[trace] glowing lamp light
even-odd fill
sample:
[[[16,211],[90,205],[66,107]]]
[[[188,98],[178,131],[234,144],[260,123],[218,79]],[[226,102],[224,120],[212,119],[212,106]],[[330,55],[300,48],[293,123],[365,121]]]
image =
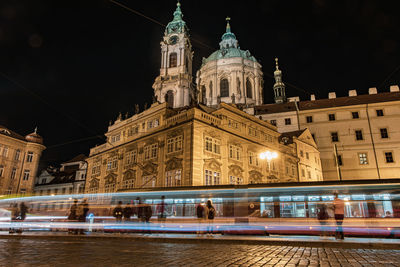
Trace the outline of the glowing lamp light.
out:
[[[267,152],[263,152],[259,155],[260,159],[264,159],[262,160],[267,159],[269,161],[278,157],[278,156],[277,152],[265,151]]]

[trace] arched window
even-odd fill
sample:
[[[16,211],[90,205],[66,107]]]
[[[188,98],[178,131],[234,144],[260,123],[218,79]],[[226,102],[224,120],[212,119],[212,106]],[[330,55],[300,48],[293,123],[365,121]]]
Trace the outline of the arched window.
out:
[[[165,98],[165,102],[167,102],[168,107],[173,108],[174,104],[174,99],[173,92],[170,90],[166,93]]]
[[[229,97],[229,83],[227,79],[221,79],[220,84],[220,97]]]
[[[201,100],[203,104],[206,104],[206,87],[203,85],[201,89],[201,96],[202,96]]]
[[[252,98],[252,85],[248,77],[246,80],[246,94],[247,98]]]
[[[209,88],[210,92],[209,90],[209,98],[212,99],[213,95],[212,90],[213,92],[213,85],[212,81],[210,81]]]
[[[177,65],[177,53],[173,52],[174,53],[170,53],[169,58],[169,66],[170,68],[178,66]]]

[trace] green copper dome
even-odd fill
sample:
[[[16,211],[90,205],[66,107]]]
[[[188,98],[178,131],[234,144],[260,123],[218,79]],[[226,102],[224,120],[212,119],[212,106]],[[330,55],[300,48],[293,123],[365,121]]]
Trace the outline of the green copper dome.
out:
[[[181,5],[178,1],[177,6],[177,7],[174,13],[173,12],[174,17],[172,21],[168,23],[167,27],[166,28],[166,34],[175,33],[179,33],[186,32],[189,30],[188,29],[185,22],[182,20],[183,16],[182,12],[180,8]]]
[[[220,49],[214,52],[207,58],[203,58],[202,65],[204,65],[209,62],[221,59],[240,57],[256,62],[257,61],[251,54],[248,50],[245,51],[240,49],[235,34],[231,32],[231,30],[229,22],[230,18],[227,18],[226,32],[222,35],[220,44]]]

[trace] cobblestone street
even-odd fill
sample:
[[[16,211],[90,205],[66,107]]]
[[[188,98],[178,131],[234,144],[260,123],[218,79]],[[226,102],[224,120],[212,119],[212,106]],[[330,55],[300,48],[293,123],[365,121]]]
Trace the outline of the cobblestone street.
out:
[[[211,244],[187,244],[140,242],[129,240],[113,240],[109,239],[65,241],[57,240],[0,239],[0,266],[128,266],[400,266],[400,250],[347,249],[327,248],[316,248],[284,246]]]

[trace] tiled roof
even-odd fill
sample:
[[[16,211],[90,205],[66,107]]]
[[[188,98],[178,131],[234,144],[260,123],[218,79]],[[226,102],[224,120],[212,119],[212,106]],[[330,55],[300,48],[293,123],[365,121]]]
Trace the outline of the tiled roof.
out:
[[[303,130],[299,130],[288,132],[282,133],[279,137],[279,141],[282,141],[284,137],[285,138],[288,138],[288,140],[287,144],[293,143],[293,137],[298,137],[302,134],[303,134],[306,129],[301,129]]]
[[[298,106],[299,110],[307,110],[327,108],[335,107],[377,103],[395,101],[400,101],[400,92],[383,92],[385,93],[374,94],[370,94],[354,96],[338,97],[339,98],[325,99],[312,100],[302,101],[298,102]],[[295,102],[288,102],[289,103],[259,105],[255,107],[255,114],[269,114],[285,112],[294,111],[296,110]]]
[[[83,154],[80,154],[71,159],[65,162],[62,163],[71,163],[75,162],[84,161],[87,159],[87,156]]]
[[[20,135],[17,133],[1,125],[0,126],[0,134],[4,135],[17,139],[21,140],[26,141],[25,137],[21,135]]]

